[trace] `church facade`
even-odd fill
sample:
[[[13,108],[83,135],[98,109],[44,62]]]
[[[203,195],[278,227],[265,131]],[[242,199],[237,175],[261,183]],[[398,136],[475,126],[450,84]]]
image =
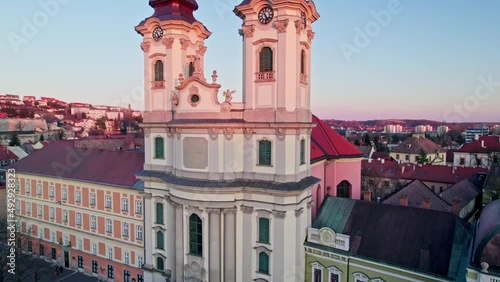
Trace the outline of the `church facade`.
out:
[[[315,207],[326,196],[327,190],[319,188],[324,175],[312,175],[311,162],[312,133],[316,124],[310,108],[311,57],[314,34],[311,24],[320,18],[313,1],[299,0],[284,1],[246,0],[234,8],[234,13],[243,21],[239,32],[243,39],[243,98],[241,102],[233,101],[234,91],[225,89],[217,82],[218,72],[205,70],[204,59],[207,52],[206,41],[212,33],[192,15],[199,8],[196,0],[151,0],[149,4],[154,8],[154,14],[139,24],[135,29],[144,38],[141,46],[144,53],[145,108],[143,127],[145,132],[145,166],[136,176],[144,181],[145,215],[145,281],[304,281],[306,272],[304,243]],[[348,196],[359,197],[359,176],[351,172],[348,180],[344,180]],[[360,166],[361,151],[348,151],[350,160]],[[326,153],[314,162],[341,157]],[[333,131],[329,128],[318,138],[329,138]],[[314,139],[323,153],[326,143]],[[337,188],[327,193],[335,196]],[[338,186],[341,179],[331,182]],[[328,172],[320,169],[319,174]]]

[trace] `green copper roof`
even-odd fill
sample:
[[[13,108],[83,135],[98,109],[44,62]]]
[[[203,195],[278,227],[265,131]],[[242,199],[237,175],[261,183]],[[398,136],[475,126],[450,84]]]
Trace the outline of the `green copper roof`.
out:
[[[355,201],[349,199],[333,197],[328,197],[324,202],[321,208],[312,225],[313,228],[321,229],[323,227],[327,227],[331,229],[337,233],[343,233],[344,229],[349,218],[353,208],[355,204]]]
[[[455,226],[455,230],[453,238],[453,243],[448,272],[448,277],[455,277],[458,279],[455,281],[461,281],[465,282],[466,274],[466,268],[468,264],[468,248],[471,236],[466,226],[464,226],[457,218]]]

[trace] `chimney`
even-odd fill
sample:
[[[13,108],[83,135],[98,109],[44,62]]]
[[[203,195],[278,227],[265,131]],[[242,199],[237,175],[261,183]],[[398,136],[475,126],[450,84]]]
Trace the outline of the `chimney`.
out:
[[[431,205],[431,202],[429,198],[425,198],[422,203],[422,208],[426,209],[430,209]]]
[[[371,191],[364,191],[363,194],[363,200],[366,201],[371,201],[372,199],[372,195]]]
[[[408,206],[408,196],[406,195],[401,195],[400,198],[400,206]]]
[[[486,148],[484,142],[484,140],[481,140],[481,146],[482,148]]]
[[[404,174],[405,170],[405,166],[402,166],[401,169],[401,173]]]
[[[384,164],[385,163],[385,159],[381,159],[381,164]]]
[[[460,205],[461,201],[458,199],[453,199],[452,202],[452,212],[456,215],[458,216],[460,213]]]
[[[416,167],[417,166],[413,165],[413,169],[415,172]]]

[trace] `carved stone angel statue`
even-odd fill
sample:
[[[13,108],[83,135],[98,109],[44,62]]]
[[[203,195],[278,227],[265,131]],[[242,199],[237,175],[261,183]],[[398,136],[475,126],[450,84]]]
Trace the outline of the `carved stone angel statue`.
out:
[[[234,90],[232,91],[228,89],[229,90],[224,91],[223,95],[225,96],[225,103],[231,104],[232,96],[236,91]]]

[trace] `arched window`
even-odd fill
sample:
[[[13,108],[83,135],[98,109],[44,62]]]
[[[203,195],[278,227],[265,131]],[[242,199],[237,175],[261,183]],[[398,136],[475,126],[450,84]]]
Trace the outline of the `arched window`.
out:
[[[343,180],[337,187],[337,195],[335,196],[342,198],[350,198],[350,196],[351,184],[347,181]]]
[[[269,274],[269,255],[265,252],[260,252],[259,255],[259,264],[258,272],[266,274]]]
[[[269,72],[273,71],[273,52],[271,48],[269,47],[263,47],[260,53],[260,72]]]
[[[306,56],[305,50],[302,50],[301,52],[301,56],[300,60],[301,64],[301,74],[305,74],[305,70]]]
[[[302,139],[300,143],[300,165],[302,165],[306,163],[306,162],[305,158],[306,159],[305,155],[306,149],[305,139]]]
[[[259,218],[259,242],[268,244],[269,242],[269,219],[267,218]]]
[[[155,81],[162,81],[164,80],[163,73],[163,62],[159,60],[155,63]]]
[[[201,257],[203,254],[202,250],[203,246],[203,239],[202,220],[196,214],[192,214],[189,218],[189,250],[190,254],[194,255],[199,256]]]
[[[156,234],[156,248],[158,249],[162,249],[163,251],[164,247],[164,235],[162,231],[158,231]]]
[[[259,149],[258,164],[261,165],[271,165],[271,151],[272,147],[271,145],[271,141],[266,140],[262,140],[260,141],[259,142]]]
[[[164,139],[161,137],[156,137],[155,140],[155,158],[163,159],[164,157]]]
[[[158,224],[162,224],[164,223],[163,218],[163,204],[161,203],[156,203],[156,223]]]
[[[162,271],[164,271],[164,262],[163,258],[159,257],[157,257],[156,260],[156,269]]]
[[[194,70],[195,72],[194,63],[192,62],[190,62],[188,68],[188,75],[189,77],[193,76]]]

